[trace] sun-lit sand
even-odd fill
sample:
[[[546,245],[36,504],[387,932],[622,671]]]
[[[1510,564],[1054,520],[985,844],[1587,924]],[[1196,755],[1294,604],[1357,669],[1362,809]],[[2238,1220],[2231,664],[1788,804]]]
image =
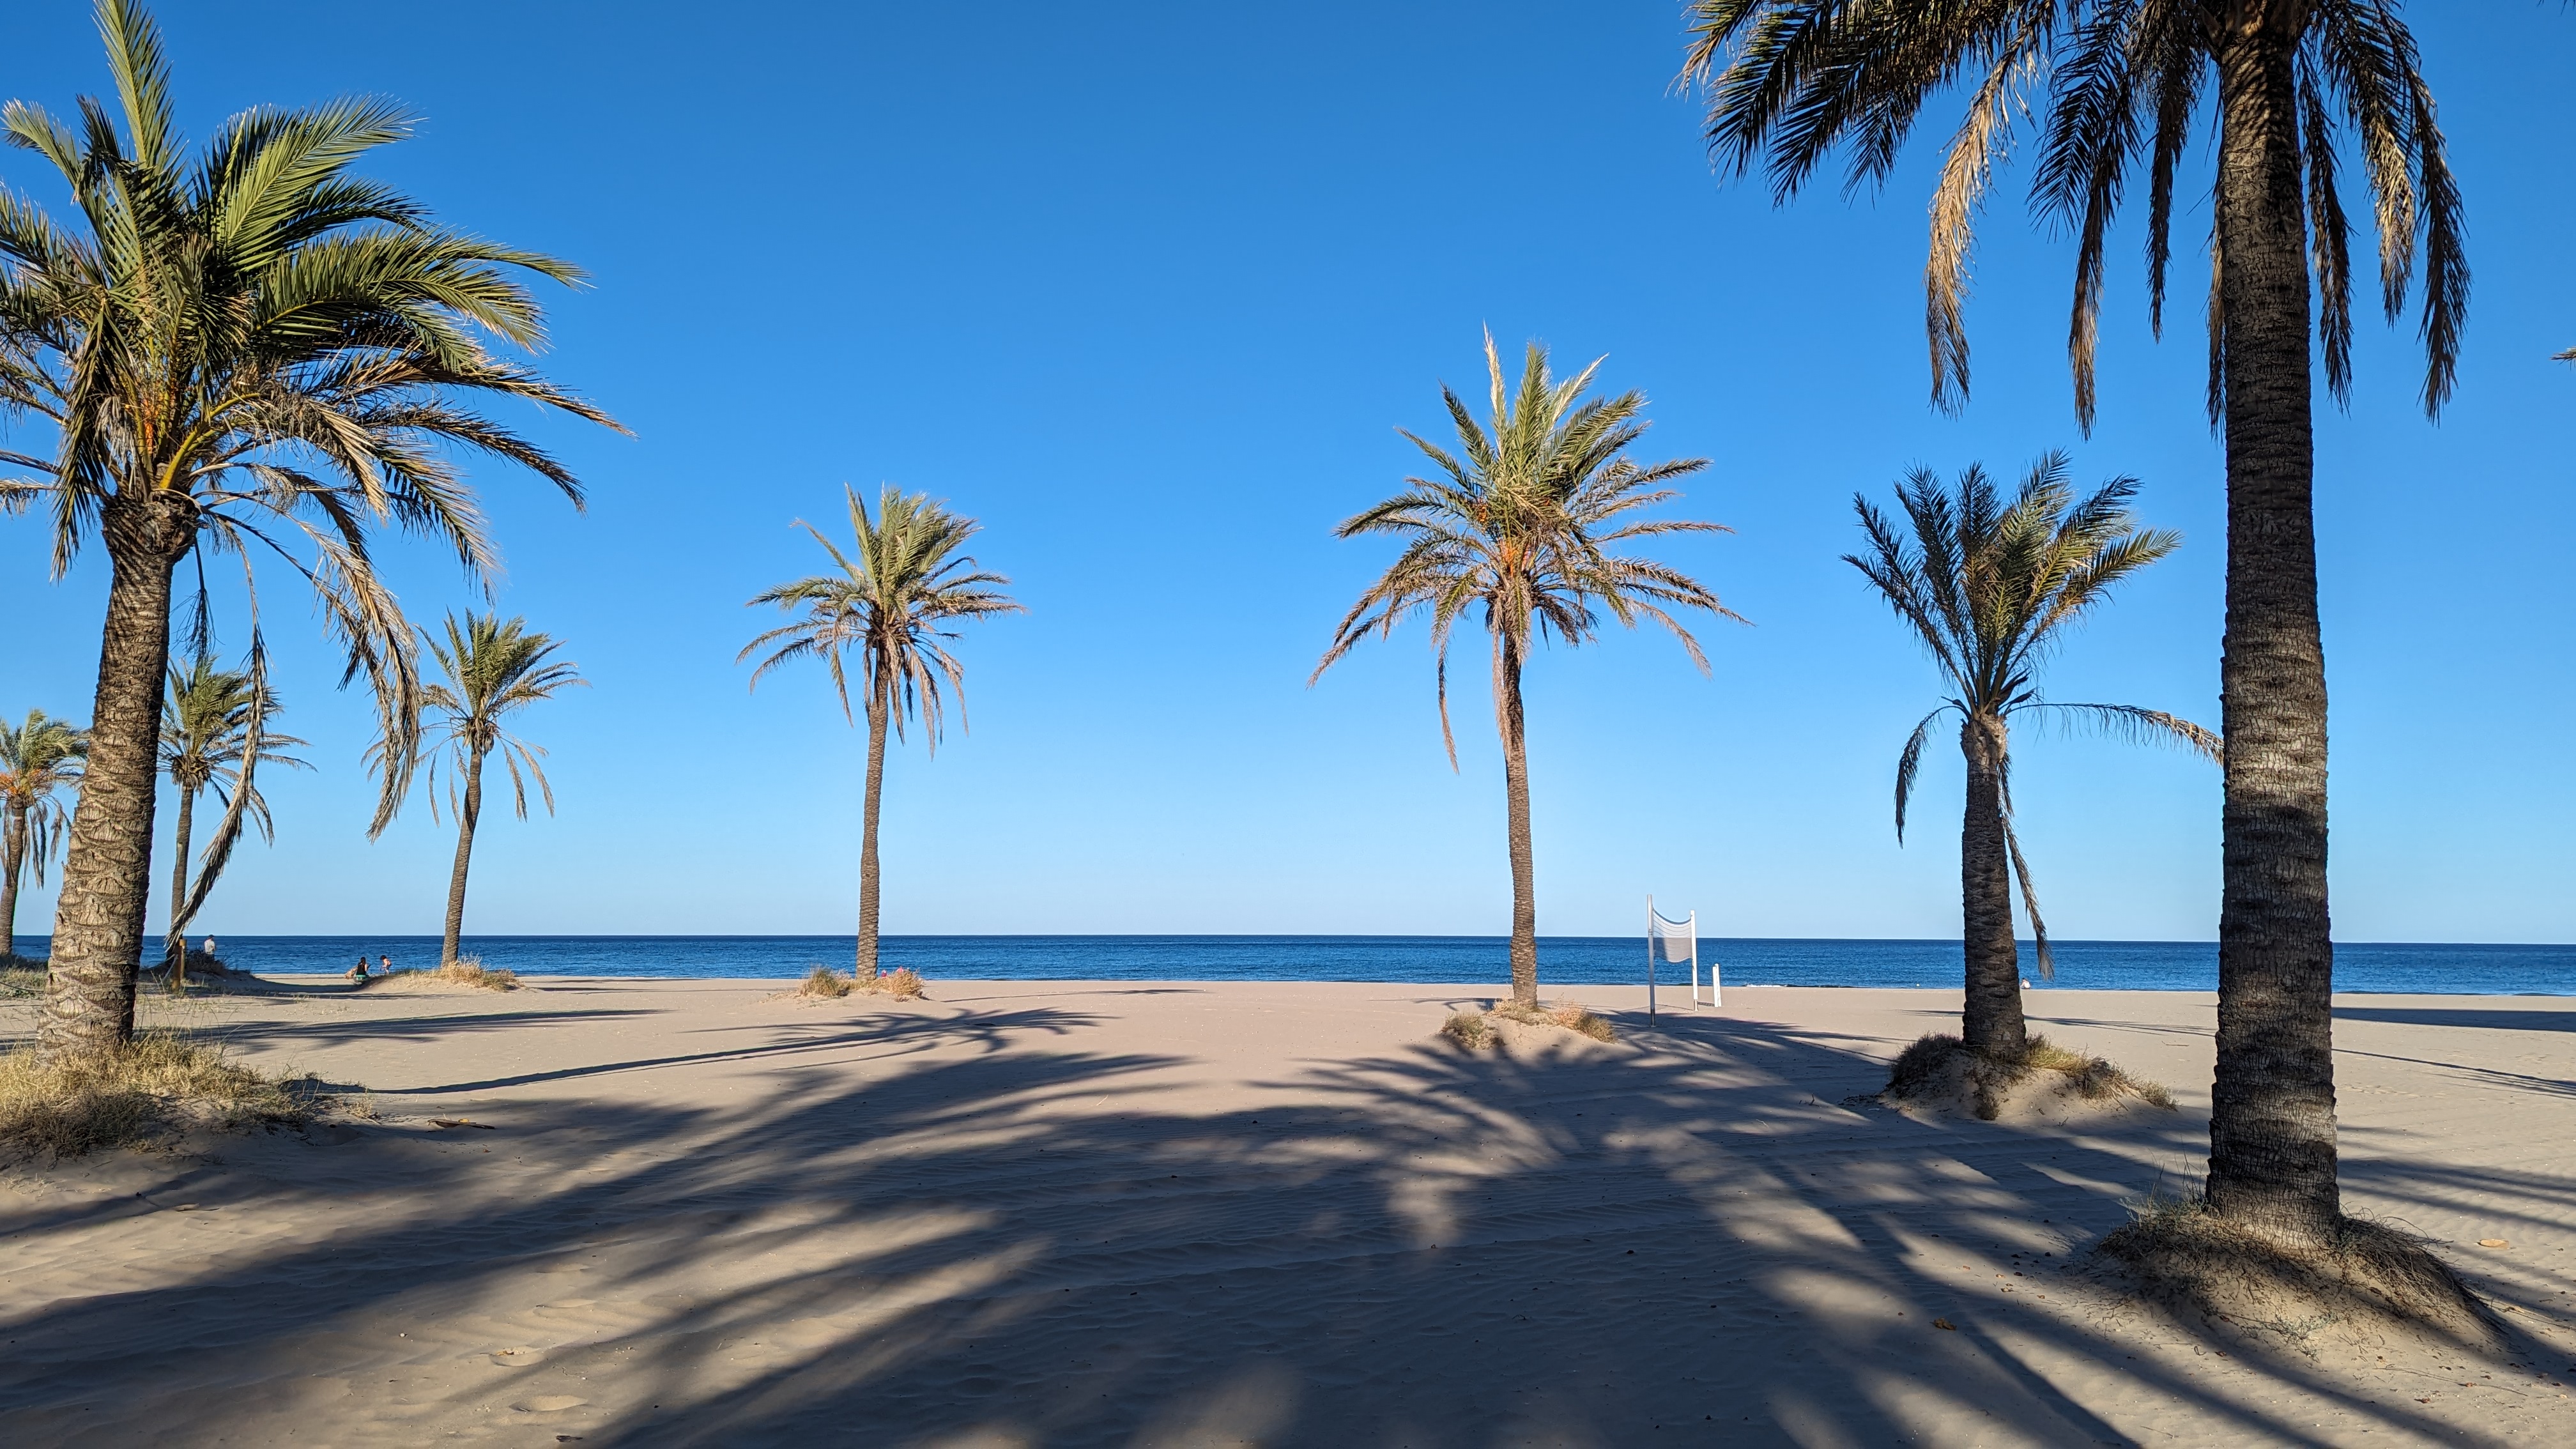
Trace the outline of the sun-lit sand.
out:
[[[2337,1034],[2348,1202],[2432,1238],[2520,1334],[2504,1357],[2185,1329],[2084,1272],[2078,1255],[2139,1197],[2191,1189],[2204,1152],[2213,1001],[2207,995],[2058,991],[2033,996],[2039,1029],[2172,1086],[2181,1109],[2064,1126],[1918,1119],[1862,1104],[1907,1039],[1956,1024],[1936,991],[1730,988],[1725,1009],[1644,1017],[1642,991],[1577,989],[1623,1036],[1544,1058],[1464,1052],[1434,1034],[1491,987],[932,981],[929,1001],[779,999],[784,982],[549,980],[520,992],[310,993],[151,1004],[148,1017],[223,1035],[251,1062],[365,1085],[375,1121],[0,1171],[0,1419],[9,1443],[359,1445],[479,1438],[514,1444],[1318,1445],[2576,1443],[2576,1000],[2421,996],[2341,998]],[[33,1004],[0,1006],[0,1032],[26,1033]]]

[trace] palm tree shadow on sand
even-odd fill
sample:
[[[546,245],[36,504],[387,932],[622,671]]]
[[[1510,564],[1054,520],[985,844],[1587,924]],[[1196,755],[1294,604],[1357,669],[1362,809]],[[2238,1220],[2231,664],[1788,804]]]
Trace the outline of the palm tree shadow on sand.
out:
[[[594,1444],[914,1443],[985,1430],[995,1443],[1628,1443],[1659,1428],[1811,1442],[1891,1443],[1951,1423],[2057,1444],[2123,1441],[2091,1404],[2181,1403],[2240,1436],[2300,1439],[2322,1403],[2398,1433],[2443,1433],[2432,1410],[2361,1398],[2292,1351],[2237,1347],[2235,1378],[2187,1375],[2139,1342],[2153,1322],[2057,1270],[2154,1185],[2158,1161],[2191,1162],[2206,1123],[2158,1113],[2097,1138],[2040,1134],[1842,1106],[1885,1081],[1884,1044],[1738,1019],[1619,1019],[1625,1045],[1544,1062],[1423,1045],[1360,1061],[1292,1063],[1241,1107],[1192,1113],[1157,1102],[1178,1058],[1082,1050],[1082,1022],[1024,1009],[1011,1036],[963,1018],[948,1056],[918,1050],[926,1025],[865,1079],[789,1071],[725,1108],[523,1096],[498,1141],[563,1165],[551,1191],[481,1179],[441,1141],[396,1137],[327,1151],[414,1154],[443,1182],[434,1217],[376,1212],[325,1242],[284,1244],[168,1287],[57,1301],[0,1320],[16,1356],[0,1370],[0,1409],[41,1427],[91,1401],[189,1394],[193,1433],[257,1435],[276,1406],[189,1385],[340,1375],[402,1395],[397,1334],[478,1317],[540,1359],[408,1410],[424,1428],[546,1393],[586,1401],[545,1418]],[[2534,1177],[2499,1185],[2563,1214],[2570,1183]],[[2079,1361],[2106,1376],[2078,1403],[2056,1371]],[[262,1186],[285,1197],[336,1191],[318,1174]],[[18,1242],[66,1223],[0,1222]]]

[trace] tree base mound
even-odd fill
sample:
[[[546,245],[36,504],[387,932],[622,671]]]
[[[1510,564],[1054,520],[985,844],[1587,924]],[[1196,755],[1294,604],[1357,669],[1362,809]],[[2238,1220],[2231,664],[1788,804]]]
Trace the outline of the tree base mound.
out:
[[[1553,1006],[1530,1007],[1504,1001],[1482,1012],[1456,1012],[1443,1027],[1440,1035],[1468,1050],[1518,1050],[1532,1052],[1568,1049],[1582,1050],[1617,1040],[1612,1025],[1576,1002],[1561,1002]]]
[[[2380,1223],[2346,1217],[2328,1244],[2286,1243],[2227,1223],[2191,1199],[2150,1205],[2100,1242],[2094,1253],[2150,1301],[2208,1323],[2270,1338],[2311,1356],[2330,1346],[2366,1347],[2383,1354],[2405,1339],[2433,1349],[2501,1351],[2507,1338],[2489,1310],[2420,1239]]]
[[[2059,1048],[2032,1034],[2027,1051],[2016,1059],[1973,1052],[1957,1037],[1933,1034],[1918,1039],[1899,1056],[1879,1100],[1901,1110],[1932,1115],[1968,1116],[1987,1121],[2065,1123],[2123,1116],[2142,1110],[2173,1111],[2170,1095],[2161,1085],[2131,1076],[2108,1061]]]
[[[887,972],[876,972],[864,977],[842,974],[826,966],[816,965],[794,990],[780,994],[785,997],[808,1000],[838,1000],[854,994],[881,995],[897,1000],[921,999],[926,995],[924,981],[909,967]]]

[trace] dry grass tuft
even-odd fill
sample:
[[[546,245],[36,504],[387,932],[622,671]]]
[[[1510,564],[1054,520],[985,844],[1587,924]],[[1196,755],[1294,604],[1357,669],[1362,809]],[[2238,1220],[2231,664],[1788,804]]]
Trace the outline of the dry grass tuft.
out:
[[[1615,1033],[1609,1023],[1578,1003],[1564,1002],[1553,1009],[1549,1018],[1557,1025],[1598,1041],[1609,1042],[1615,1040]]]
[[[2491,1347],[2500,1337],[2487,1309],[2421,1239],[2377,1222],[2346,1217],[2329,1243],[2288,1243],[2229,1224],[2210,1212],[2201,1199],[2132,1204],[2133,1220],[2105,1237],[2095,1252],[2125,1268],[2151,1295],[2191,1308],[2212,1321],[2280,1334],[2297,1346],[2328,1324],[2349,1323],[2366,1329],[2391,1323],[2429,1328],[2459,1343]]]
[[[114,1051],[39,1064],[34,1052],[23,1048],[0,1056],[0,1157],[73,1158],[98,1149],[160,1142],[193,1125],[235,1132],[260,1125],[300,1125],[333,1101],[314,1077],[273,1078],[228,1060],[220,1049],[165,1032],[147,1034]]]
[[[1978,1118],[1992,1121],[2000,1114],[2005,1098],[2036,1070],[2059,1072],[2082,1098],[2097,1102],[2131,1096],[2164,1110],[2174,1110],[2170,1093],[2161,1084],[2132,1076],[2102,1057],[2090,1057],[2053,1045],[2043,1036],[2030,1034],[2026,1053],[2016,1059],[1973,1053],[1959,1037],[1929,1033],[1909,1045],[1894,1064],[1884,1096],[1892,1102],[1934,1103],[1965,1098]]]
[[[846,997],[855,988],[852,978],[840,975],[827,966],[818,964],[800,983],[794,994],[803,997],[829,999]]]
[[[854,993],[886,996],[898,1000],[922,999],[926,994],[923,979],[909,967],[863,975],[844,975],[818,963],[789,996],[819,999],[841,999]]]
[[[1452,1014],[1439,1033],[1470,1051],[1493,1048],[1498,1038],[1491,1025],[1480,1012],[1459,1012]]]
[[[519,990],[522,984],[514,971],[486,967],[479,957],[467,956],[445,966],[424,970],[405,968],[369,980],[401,984],[436,983],[499,991]]]
[[[0,953],[0,998],[38,997],[44,993],[48,968],[43,961]]]

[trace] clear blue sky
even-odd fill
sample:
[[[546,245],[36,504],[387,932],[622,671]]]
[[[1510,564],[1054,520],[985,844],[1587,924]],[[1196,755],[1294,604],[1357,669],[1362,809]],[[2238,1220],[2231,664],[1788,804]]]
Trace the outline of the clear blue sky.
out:
[[[1936,751],[1909,846],[1889,829],[1892,760],[1936,681],[1847,566],[1851,497],[1918,463],[2014,470],[2046,447],[2073,448],[2082,476],[2140,475],[2143,515],[2189,540],[2065,650],[2048,682],[2056,698],[2134,701],[2215,722],[2222,544],[2220,455],[2200,414],[2205,355],[2190,303],[2161,346],[2146,335],[2134,227],[2115,242],[2099,428],[2078,438],[2062,356],[2069,248],[2030,226],[2012,190],[1989,212],[1972,315],[1977,394],[1962,417],[1929,410],[1919,286],[1930,154],[1921,144],[1884,196],[1844,204],[1829,185],[1787,211],[1711,177],[1688,101],[1667,91],[1683,45],[1675,3],[1214,6],[445,3],[432,26],[404,7],[249,0],[161,6],[192,134],[242,106],[379,92],[426,117],[376,168],[460,225],[577,260],[596,285],[557,299],[549,369],[633,426],[633,440],[536,421],[595,488],[586,516],[525,475],[480,473],[511,566],[499,602],[562,637],[596,687],[525,715],[522,732],[551,749],[561,816],[486,823],[468,932],[832,932],[852,921],[860,749],[816,672],[747,691],[733,653],[764,620],[741,601],[817,561],[790,519],[835,517],[842,482],[927,489],[988,523],[981,551],[1032,609],[966,639],[973,734],[892,764],[886,823],[888,930],[1501,933],[1508,925],[1499,770],[1481,688],[1461,696],[1461,775],[1441,758],[1427,643],[1413,630],[1304,687],[1333,621],[1387,555],[1328,531],[1415,466],[1394,426],[1439,427],[1438,382],[1477,383],[1479,332],[1538,339],[1652,396],[1656,453],[1711,456],[1685,507],[1738,532],[1670,550],[1756,624],[1707,628],[1712,678],[1647,635],[1537,659],[1529,688],[1542,931],[1627,933],[1648,890],[1728,935],[1955,935],[1957,753]],[[2335,910],[2346,940],[2576,940],[2569,539],[2576,369],[2545,359],[2576,341],[2576,162],[2564,140],[2576,21],[2552,5],[2411,5],[2468,200],[2476,284],[2458,402],[2435,427],[2417,412],[2413,327],[2363,326],[2350,414],[2320,413],[2319,506],[2332,705]],[[365,841],[367,716],[281,572],[267,606],[290,714],[318,771],[265,776],[280,839],[241,854],[202,923],[219,934],[434,931],[451,847],[419,798],[382,840]],[[2055,932],[2068,937],[2209,938],[2218,909],[2216,773],[2177,755],[2024,730],[2016,754],[2022,826]],[[97,557],[50,584],[39,520],[0,521],[0,710],[86,714],[105,577]],[[15,7],[0,92],[60,107],[106,86],[84,2]],[[452,563],[408,543],[390,569],[416,618],[470,602]],[[29,155],[5,153],[0,175],[58,205]],[[2204,234],[2206,171],[2176,232]],[[36,892],[20,929],[45,930],[52,897]]]

